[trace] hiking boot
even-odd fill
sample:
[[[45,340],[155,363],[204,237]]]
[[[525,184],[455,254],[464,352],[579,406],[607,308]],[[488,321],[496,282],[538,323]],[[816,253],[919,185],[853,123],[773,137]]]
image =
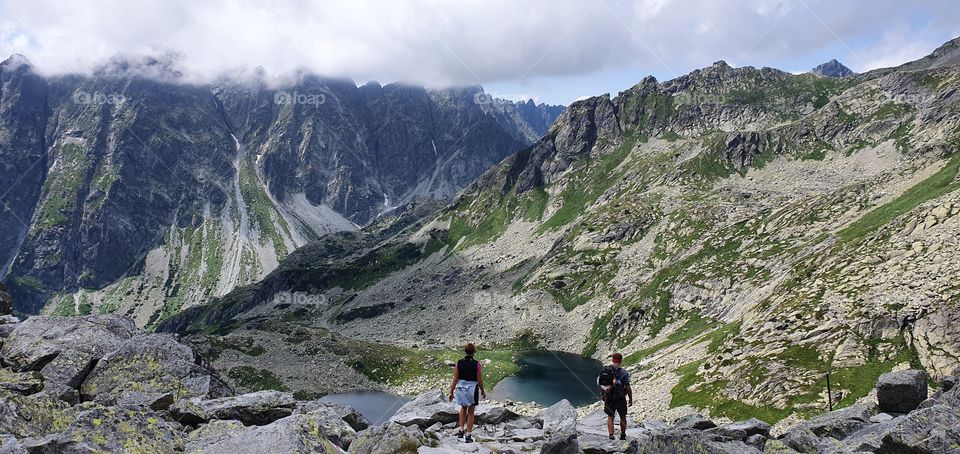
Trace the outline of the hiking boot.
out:
[[[465,443],[472,443],[473,441],[473,439],[471,435],[470,434],[466,434],[465,439]]]
[[[608,439],[611,440],[615,440],[615,438],[613,434],[609,434],[611,435],[608,435]]]
[[[620,440],[626,440],[627,438],[625,433],[621,433],[620,438]],[[612,436],[611,437],[612,439]]]
[[[456,438],[463,438],[465,433],[464,432],[462,429],[458,431],[456,436],[458,437]]]

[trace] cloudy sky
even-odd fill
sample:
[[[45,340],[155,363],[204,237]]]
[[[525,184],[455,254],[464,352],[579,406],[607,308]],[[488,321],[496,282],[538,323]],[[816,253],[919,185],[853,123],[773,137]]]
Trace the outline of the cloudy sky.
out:
[[[923,56],[947,40],[960,36],[960,2],[949,0],[525,0],[411,1],[205,0],[0,0],[0,55],[22,53],[45,73],[83,72],[116,55],[155,55],[177,52],[188,80],[200,81],[232,69],[260,66],[277,76],[299,69],[356,80],[401,81],[434,87],[479,83],[495,95],[517,99],[531,97],[541,102],[566,104],[580,97],[624,90],[650,73],[662,81],[722,59],[735,66],[768,66],[798,72],[835,57],[857,72],[892,65]]]

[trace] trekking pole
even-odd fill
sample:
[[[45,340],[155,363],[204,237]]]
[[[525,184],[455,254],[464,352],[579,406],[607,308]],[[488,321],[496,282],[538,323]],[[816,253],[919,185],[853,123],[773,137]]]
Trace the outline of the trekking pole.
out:
[[[830,378],[830,374],[829,369],[826,374],[826,378],[828,395],[828,405],[829,411],[832,411],[832,392]]]

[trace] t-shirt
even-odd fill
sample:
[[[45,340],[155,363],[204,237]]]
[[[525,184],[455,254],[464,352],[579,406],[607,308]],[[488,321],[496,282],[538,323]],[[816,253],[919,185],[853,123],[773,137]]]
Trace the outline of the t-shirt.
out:
[[[473,359],[472,357],[466,357],[458,361],[457,365],[458,377],[459,380],[472,381],[477,381],[482,369],[482,363]]]
[[[630,375],[626,368],[620,367],[617,371],[615,378],[617,382],[624,386],[630,386]],[[599,387],[599,376],[597,382]]]

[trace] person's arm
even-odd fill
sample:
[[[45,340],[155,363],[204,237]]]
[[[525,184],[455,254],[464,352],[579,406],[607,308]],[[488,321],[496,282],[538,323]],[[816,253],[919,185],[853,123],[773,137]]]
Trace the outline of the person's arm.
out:
[[[480,392],[481,395],[483,399],[486,399],[486,395],[483,382],[482,373],[482,367],[480,363],[478,363],[477,377],[478,381],[478,385]]]
[[[625,387],[626,393],[629,399],[628,402],[628,406],[632,406],[633,400],[631,382],[629,372],[623,371],[625,372],[624,377],[623,384]]]
[[[626,386],[626,392],[629,399],[628,404],[631,407],[633,402],[632,389],[631,387],[628,383]]]
[[[452,401],[454,396],[454,392],[458,381],[458,369],[455,365],[454,368],[454,374],[449,393],[449,400]]]

